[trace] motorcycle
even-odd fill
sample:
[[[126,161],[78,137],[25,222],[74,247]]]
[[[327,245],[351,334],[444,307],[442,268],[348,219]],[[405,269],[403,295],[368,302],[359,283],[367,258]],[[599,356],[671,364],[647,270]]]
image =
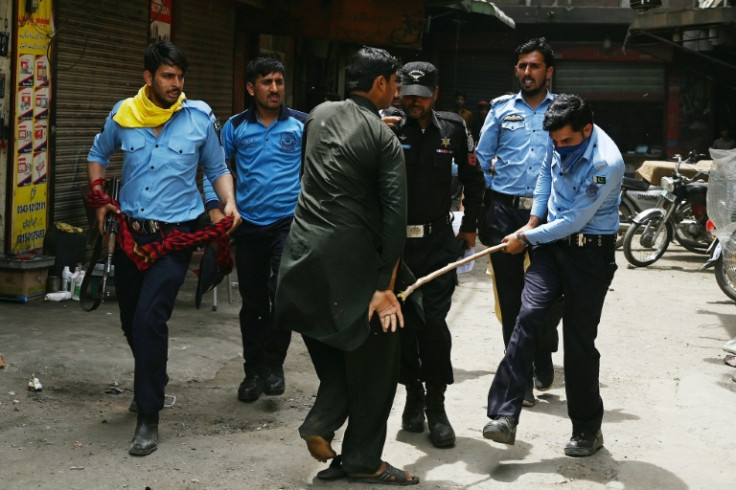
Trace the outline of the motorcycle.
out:
[[[716,281],[719,287],[731,300],[736,301],[736,259],[732,253],[724,260],[723,248],[719,240],[716,238],[708,249],[710,256],[706,263],[702,266],[700,270],[704,270],[710,268],[714,268],[715,272]],[[736,236],[733,236],[730,241],[736,240]]]
[[[721,290],[731,299],[736,301],[736,187],[734,183],[736,176],[736,150],[723,150],[709,149],[713,160],[709,181],[708,208],[711,219],[709,223],[714,226],[708,227],[714,236],[714,240],[709,250],[710,258],[700,269],[714,268],[717,283]]]
[[[680,173],[681,163],[695,163],[701,155],[692,152],[684,162],[678,154],[673,176],[662,177],[660,195],[656,207],[645,210],[635,216],[624,236],[623,245],[624,254],[629,263],[637,267],[643,267],[653,264],[661,257],[675,237],[683,247],[694,252],[705,252],[712,241],[706,227],[708,216],[706,210],[707,183],[696,179],[705,172],[699,170],[691,179]]]
[[[626,232],[631,224],[631,220],[639,213],[656,205],[662,189],[646,181],[625,177],[622,182],[621,199],[619,206],[619,220],[620,224],[616,244],[616,248],[620,248],[623,244],[623,240]]]

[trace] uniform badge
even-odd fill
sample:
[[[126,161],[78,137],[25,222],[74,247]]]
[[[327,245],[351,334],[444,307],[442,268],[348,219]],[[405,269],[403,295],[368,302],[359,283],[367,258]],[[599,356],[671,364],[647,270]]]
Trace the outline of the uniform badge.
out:
[[[425,72],[424,72],[420,70],[412,70],[408,75],[412,78],[415,83],[419,83],[421,78],[425,76]]]
[[[503,121],[524,121],[524,117],[522,115],[514,114],[510,114],[512,115],[508,115],[503,118]]]
[[[594,179],[594,183],[597,184],[606,184],[606,177],[604,176],[595,176]]]
[[[599,191],[599,188],[596,183],[591,183],[586,187],[585,192],[588,197],[594,199],[596,198]]]
[[[441,145],[445,148],[447,148],[449,147],[451,143],[451,139],[448,137],[443,137],[441,141]]]

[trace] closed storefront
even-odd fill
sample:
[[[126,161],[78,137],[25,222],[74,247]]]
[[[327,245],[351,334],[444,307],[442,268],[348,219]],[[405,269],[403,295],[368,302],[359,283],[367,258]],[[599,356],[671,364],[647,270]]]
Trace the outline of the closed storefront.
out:
[[[209,104],[218,118],[223,122],[233,114],[234,73],[235,31],[236,10],[238,3],[229,1],[189,0],[185,2],[173,2],[172,41],[183,50],[190,64],[185,80],[184,90],[188,98],[202,100]],[[243,86],[236,90],[244,90]]]
[[[65,0],[57,3],[57,37],[55,43],[56,59],[54,65],[56,69],[56,104],[53,131],[54,141],[52,159],[51,222],[61,221],[87,228],[87,220],[82,198],[87,182],[87,155],[95,134],[99,131],[114,103],[123,98],[133,96],[142,85],[143,56],[148,37],[149,6],[147,1],[128,1],[124,2],[104,1],[91,3],[83,0]],[[120,165],[115,165],[109,174],[120,175]]]
[[[665,148],[663,127],[664,109],[666,104],[665,89],[665,66],[661,63],[627,62],[584,60],[563,60],[558,60],[552,89],[556,93],[575,93],[589,101],[594,112],[595,121],[612,137],[624,155],[632,155],[632,163],[637,155],[643,158],[660,158]]]
[[[477,109],[476,105],[479,100],[489,101],[514,89],[513,60],[508,53],[503,53],[491,51],[466,51],[462,52],[447,52],[443,54],[439,67],[440,79],[439,108],[443,110],[454,110],[455,92],[463,92],[466,96],[466,107],[475,113]]]

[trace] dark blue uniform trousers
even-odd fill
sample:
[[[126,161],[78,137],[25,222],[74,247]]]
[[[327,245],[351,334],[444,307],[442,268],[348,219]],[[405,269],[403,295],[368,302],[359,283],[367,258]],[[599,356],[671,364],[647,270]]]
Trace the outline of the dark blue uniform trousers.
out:
[[[598,326],[605,297],[616,269],[614,247],[572,247],[557,243],[535,247],[534,258],[526,273],[521,308],[505,355],[498,368],[488,395],[488,417],[493,418],[500,416],[513,416],[518,422],[523,399],[539,336],[547,324],[549,311],[560,297],[564,294],[563,319],[565,385],[569,414],[575,432],[596,432],[602,424],[603,404],[599,390],[599,353],[595,346]]]
[[[521,296],[524,286],[524,268],[525,254],[517,254],[495,253],[490,256],[498,292],[498,303],[496,307],[500,309],[502,321],[502,330],[504,345],[508,346],[521,306]],[[530,210],[517,209],[497,200],[489,200],[486,205],[487,213],[482,217],[486,230],[482,238],[485,244],[489,246],[500,244],[505,236],[512,233],[528,223],[530,215]],[[540,363],[544,364],[549,357],[551,352],[557,352],[558,341],[557,326],[561,317],[561,309],[562,297],[550,311],[548,321],[548,327],[544,329],[538,340],[538,358]],[[534,260],[533,250],[529,250],[531,260]]]
[[[163,408],[168,354],[168,329],[167,322],[170,318],[178,292],[185,279],[192,254],[191,250],[171,252],[159,258],[144,272],[139,271],[135,264],[119,249],[115,256],[114,282],[119,305],[122,328],[135,359],[134,378],[134,396],[139,412],[148,413],[157,412]],[[161,233],[146,235],[132,235],[140,246],[163,238]],[[190,232],[189,227],[177,227],[184,232]]]
[[[452,384],[454,380],[451,359],[452,338],[446,319],[451,306],[451,302],[457,279],[455,269],[422,286],[418,290],[422,292],[425,322],[422,321],[412,305],[408,303],[402,308],[405,319],[405,328],[400,330],[401,344],[401,366],[399,382],[403,384],[411,384],[418,380],[432,384]],[[458,259],[462,251],[449,223],[447,227],[422,238],[407,239],[404,250],[404,261],[415,277],[419,278],[437,270]]]
[[[272,322],[273,304],[281,258],[293,217],[289,216],[266,226],[259,226],[244,222],[233,234],[235,241],[235,260],[242,303],[239,317],[243,348],[244,368],[246,375],[251,373],[266,374],[266,369],[281,370],[287,353],[291,338],[291,330],[275,327]]]

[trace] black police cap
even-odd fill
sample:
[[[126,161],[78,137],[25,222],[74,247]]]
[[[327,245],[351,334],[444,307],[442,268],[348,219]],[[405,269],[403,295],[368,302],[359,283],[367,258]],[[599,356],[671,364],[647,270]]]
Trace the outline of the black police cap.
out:
[[[433,64],[426,62],[409,62],[402,67],[401,74],[401,87],[400,91],[402,96],[409,96],[432,97],[435,89],[438,85],[438,73],[437,69]]]

